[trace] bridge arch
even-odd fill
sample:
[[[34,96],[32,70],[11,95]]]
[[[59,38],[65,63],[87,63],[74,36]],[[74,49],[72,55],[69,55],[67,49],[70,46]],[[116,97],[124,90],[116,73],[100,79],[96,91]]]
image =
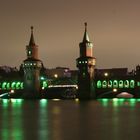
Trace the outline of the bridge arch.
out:
[[[113,88],[118,88],[118,82],[119,81],[115,80],[113,82]]]
[[[127,80],[124,81],[124,86],[125,88],[129,88],[129,81]]]
[[[108,83],[108,88],[112,88],[113,83],[112,80],[109,80]]]
[[[123,80],[120,80],[119,83],[119,88],[123,88],[124,87],[124,83]]]
[[[102,88],[102,83],[99,79],[97,82],[97,88]]]
[[[102,83],[102,88],[107,88],[107,81],[105,79]]]
[[[135,81],[134,80],[130,80],[130,88],[135,88]]]

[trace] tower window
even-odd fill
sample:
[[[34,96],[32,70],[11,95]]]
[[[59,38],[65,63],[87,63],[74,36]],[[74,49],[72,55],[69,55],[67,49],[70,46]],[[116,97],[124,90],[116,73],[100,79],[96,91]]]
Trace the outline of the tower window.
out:
[[[31,55],[31,51],[28,51],[28,54]]]

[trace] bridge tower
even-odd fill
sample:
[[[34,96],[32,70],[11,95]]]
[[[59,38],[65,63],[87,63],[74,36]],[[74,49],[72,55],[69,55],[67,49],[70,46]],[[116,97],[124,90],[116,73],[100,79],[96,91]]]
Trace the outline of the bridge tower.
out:
[[[90,42],[89,37],[87,31],[87,23],[85,23],[85,30],[83,40],[79,45],[80,49],[80,54],[79,58],[76,59],[77,63],[78,71],[78,98],[81,99],[93,99],[95,98],[95,94],[94,77],[94,72],[96,59],[97,58],[93,57],[93,44]]]
[[[26,58],[23,62],[24,79],[24,86],[25,92],[23,96],[23,97],[28,98],[36,98],[40,97],[40,71],[43,66],[43,65],[42,61],[38,59],[38,46],[35,44],[33,32],[33,27],[31,27],[31,35],[29,43],[30,44],[26,46],[27,60]]]

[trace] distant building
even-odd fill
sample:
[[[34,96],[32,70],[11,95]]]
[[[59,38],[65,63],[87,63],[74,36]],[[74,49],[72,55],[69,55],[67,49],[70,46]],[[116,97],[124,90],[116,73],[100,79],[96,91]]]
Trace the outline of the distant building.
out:
[[[70,79],[71,75],[71,72],[69,68],[65,67],[55,67],[57,68],[47,69],[46,70],[46,74],[48,78],[60,78],[69,77]]]
[[[110,69],[95,69],[96,77],[121,77],[129,75],[128,74],[128,68],[112,68]]]

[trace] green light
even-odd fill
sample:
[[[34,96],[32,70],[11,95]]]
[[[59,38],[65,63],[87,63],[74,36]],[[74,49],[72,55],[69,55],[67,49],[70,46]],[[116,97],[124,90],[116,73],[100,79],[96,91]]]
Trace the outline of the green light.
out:
[[[43,87],[46,88],[48,87],[48,85],[46,81],[43,81]]]
[[[123,84],[123,80],[120,80],[119,83],[119,88],[123,88],[124,82]]]
[[[130,106],[134,107],[136,105],[136,101],[138,100],[131,98],[133,99],[129,99],[130,103]]]
[[[113,106],[116,107],[119,105],[119,101],[118,103],[119,99],[117,98],[112,99],[113,101]]]
[[[129,88],[129,81],[127,80],[124,81],[124,86],[125,88]]]
[[[20,84],[22,83],[18,82],[16,84],[16,89],[20,89]]]
[[[21,89],[23,89],[24,88],[23,83],[22,81],[20,85]]]
[[[5,104],[7,104],[9,100],[7,99],[2,99],[2,102]]]
[[[40,77],[41,81],[42,80],[46,79],[44,77]]]
[[[107,88],[107,81],[105,79],[102,83],[102,88]]]
[[[101,100],[101,102],[104,107],[108,106],[109,100],[110,99],[102,98],[104,99],[99,99],[100,102]]]
[[[16,83],[17,82],[12,82],[11,87],[13,89],[17,88],[15,87]]]
[[[97,83],[97,88],[101,88],[101,84],[102,85],[100,80],[98,80]]]
[[[113,88],[118,88],[118,82],[119,81],[115,80],[113,82]]]
[[[10,83],[7,83],[6,88],[9,89],[10,89]]]
[[[40,105],[43,107],[45,107],[47,104],[48,100],[46,99],[41,99],[40,101]]]
[[[108,85],[109,88],[112,88],[112,84],[113,85],[111,80],[109,80]]]
[[[135,81],[134,80],[130,80],[130,88],[134,88],[135,86]]]
[[[2,85],[2,89],[6,89],[7,82],[3,82]]]

